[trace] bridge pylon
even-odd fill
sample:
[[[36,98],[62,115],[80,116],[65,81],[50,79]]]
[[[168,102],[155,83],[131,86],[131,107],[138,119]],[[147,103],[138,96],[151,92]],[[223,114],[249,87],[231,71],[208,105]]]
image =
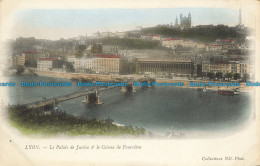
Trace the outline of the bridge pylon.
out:
[[[103,104],[103,103],[100,98],[101,96],[100,97],[101,93],[99,92],[98,91],[96,88],[96,104],[100,105]]]
[[[122,86],[121,92],[127,92],[127,87],[126,86]]]
[[[89,96],[90,95],[86,95],[85,100],[85,101],[88,105],[90,103]]]
[[[137,87],[134,86],[134,82],[131,83],[132,88],[132,92],[136,92]]]
[[[100,105],[103,104],[103,103],[100,98],[100,96],[97,96],[97,99],[96,104]]]

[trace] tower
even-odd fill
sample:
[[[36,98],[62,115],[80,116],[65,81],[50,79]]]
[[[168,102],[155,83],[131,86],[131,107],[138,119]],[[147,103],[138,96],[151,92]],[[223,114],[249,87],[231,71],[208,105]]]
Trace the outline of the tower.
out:
[[[189,11],[188,18],[188,27],[191,28],[191,13]]]
[[[178,19],[176,15],[175,23],[174,26],[177,27],[178,25]]]
[[[180,17],[180,23],[179,24],[181,29],[183,25],[183,14],[181,12]]]
[[[241,7],[239,10],[239,16],[238,25],[241,25],[242,24],[241,17]]]

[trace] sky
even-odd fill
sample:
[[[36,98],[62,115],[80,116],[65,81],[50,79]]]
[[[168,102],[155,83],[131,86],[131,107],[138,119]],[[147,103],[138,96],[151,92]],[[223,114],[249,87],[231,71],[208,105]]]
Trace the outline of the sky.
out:
[[[13,12],[13,17],[15,24],[12,31],[12,37],[31,37],[33,36],[37,38],[52,39],[75,37],[79,35],[90,35],[98,31],[103,32],[111,31],[110,32],[133,30],[138,26],[147,27],[155,26],[159,24],[166,24],[175,23],[176,15],[179,21],[179,15],[182,13],[185,17],[190,11],[192,18],[192,25],[203,25],[214,24],[212,25],[223,24],[233,26],[238,24],[239,11],[235,9],[217,8],[152,8],[150,9],[90,9],[82,10],[84,9],[76,10],[50,10],[40,9],[20,10]]]

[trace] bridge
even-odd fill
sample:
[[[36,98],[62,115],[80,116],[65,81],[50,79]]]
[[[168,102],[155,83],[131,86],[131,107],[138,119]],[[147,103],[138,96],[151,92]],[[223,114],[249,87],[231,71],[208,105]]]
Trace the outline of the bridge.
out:
[[[69,94],[63,95],[56,97],[46,99],[39,101],[34,102],[26,104],[25,105],[26,107],[30,109],[34,108],[38,108],[43,107],[49,105],[57,104],[57,103],[76,98],[83,96],[86,96],[86,103],[88,103],[92,102],[90,97],[91,95],[93,99],[93,94],[95,95],[96,99],[94,99],[96,102],[96,104],[102,104],[102,102],[100,100],[100,93],[104,91],[116,88],[119,88],[117,87],[109,87],[105,88],[93,89],[82,91],[83,90],[78,90],[74,92]]]
[[[64,95],[59,96],[46,99],[42,99],[42,100],[26,104],[24,105],[28,108],[31,109],[44,107],[51,107],[56,105],[57,103],[76,98],[84,96],[86,96],[85,98],[85,102],[88,103],[102,104],[100,97],[101,92],[112,89],[117,88],[119,87],[117,86],[113,86],[115,87],[99,87],[95,89],[86,89],[84,90],[85,87],[82,88],[77,90],[77,91]],[[122,92],[135,92],[135,86],[133,86],[133,80],[128,80],[128,86],[122,86]],[[141,80],[142,82],[146,80]]]

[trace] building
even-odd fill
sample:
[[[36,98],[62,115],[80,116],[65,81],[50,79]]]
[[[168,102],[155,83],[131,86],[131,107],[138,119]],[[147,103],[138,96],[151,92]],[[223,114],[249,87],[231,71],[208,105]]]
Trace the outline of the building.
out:
[[[146,58],[138,58],[136,61],[136,71],[141,73],[145,73],[148,72],[157,74],[164,73],[164,72],[171,73],[177,75],[185,75],[189,76],[193,75],[193,64],[191,60],[183,59],[164,59]]]
[[[73,64],[75,63],[76,56],[67,56],[66,59],[67,57],[67,61]]]
[[[180,46],[194,48],[202,49],[206,47],[205,44],[196,42],[192,40],[187,40],[186,38],[186,40],[179,38],[166,38],[162,41],[162,45],[169,48],[173,48],[173,49],[177,48],[177,45],[182,45]]]
[[[114,45],[113,45],[103,45],[103,53],[108,54],[118,54],[118,49],[119,51],[118,46]]]
[[[240,61],[230,61],[231,65],[231,72],[234,73],[239,73],[241,76],[242,77],[246,74],[247,74],[251,77],[253,77],[254,73],[254,63],[251,61],[247,60],[244,60]]]
[[[37,70],[40,71],[52,71],[52,69],[62,68],[62,63],[56,58],[40,58],[37,62]]]
[[[202,73],[208,74],[207,73],[211,72],[210,65],[210,60],[203,60],[202,63]]]
[[[141,35],[142,40],[143,39],[154,40],[159,40],[159,42],[162,38],[162,36],[158,35],[149,34],[145,35]]]
[[[37,60],[42,57],[44,56],[44,55],[38,52],[25,52],[21,53],[25,56],[25,66],[28,67],[37,67]]]
[[[191,28],[191,14],[189,13],[187,18],[187,16],[183,16],[182,12],[180,15],[180,24],[178,24],[178,18],[176,17],[174,26],[177,28],[185,29],[186,28]]]
[[[181,44],[183,40],[179,38],[165,38],[162,42],[162,46],[168,47],[169,48],[173,48],[173,49],[177,47],[177,45],[180,45]]]
[[[241,76],[242,77],[246,74],[250,74],[248,75],[253,76],[254,70],[254,66],[252,62],[247,60],[248,61],[217,61],[213,62],[207,61],[202,61],[202,72],[206,74],[207,73],[211,72],[216,73],[220,72],[224,74],[231,73],[239,73]]]
[[[12,57],[11,60],[11,65],[14,67],[24,67],[25,65],[25,55],[23,54],[21,55],[17,55]]]
[[[70,60],[71,62],[74,66],[75,71],[79,73],[88,73],[107,74],[117,74],[115,75],[124,74],[128,74],[129,70],[128,64],[125,58],[118,56],[120,55],[106,54],[97,54],[93,57],[86,57],[78,58],[74,57],[73,59],[71,56]]]
[[[205,49],[206,47],[207,46],[203,43],[196,43],[196,48],[199,49]]]
[[[125,38],[126,38],[127,34],[126,32],[117,32],[113,33],[110,33],[109,36],[110,37]]]
[[[101,54],[97,54],[93,59],[92,64],[92,70],[97,73],[110,74],[127,74],[128,72],[128,65],[126,60],[118,55]]]
[[[222,44],[217,43],[213,43],[208,46],[208,51],[211,52],[221,52],[222,50]]]
[[[82,57],[84,58],[75,58],[74,63],[74,68],[76,72],[85,73],[92,73],[94,69],[94,58],[88,58]]]

